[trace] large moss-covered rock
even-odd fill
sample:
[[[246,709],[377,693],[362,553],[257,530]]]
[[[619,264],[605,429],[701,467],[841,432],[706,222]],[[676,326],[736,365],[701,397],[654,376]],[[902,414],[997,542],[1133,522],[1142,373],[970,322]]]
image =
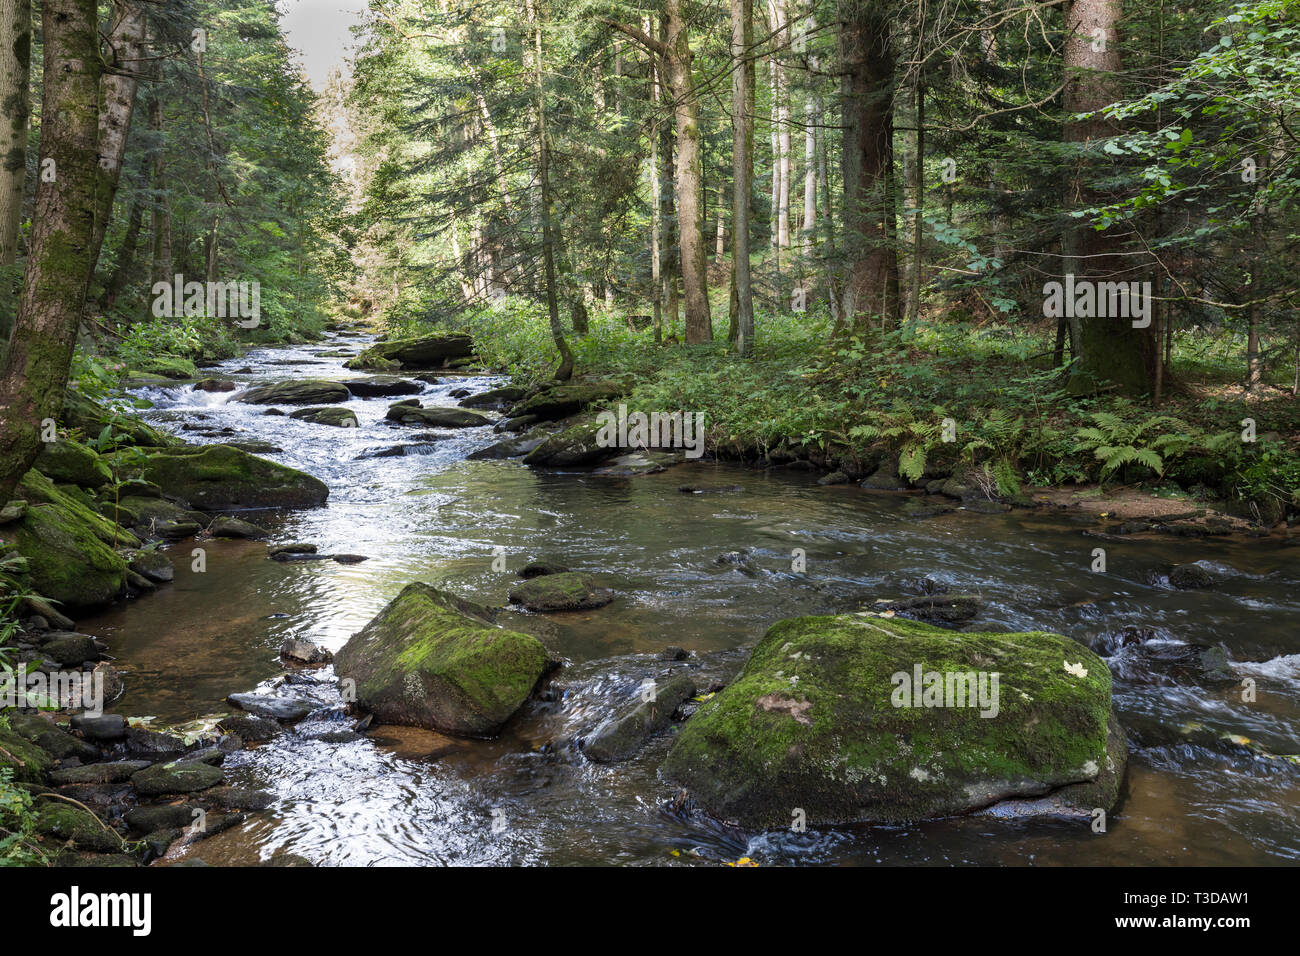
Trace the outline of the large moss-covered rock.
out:
[[[238,394],[233,400],[241,403],[267,405],[327,405],[348,400],[352,395],[343,383],[325,380],[303,379],[256,386]]]
[[[508,595],[510,602],[524,606],[529,611],[547,612],[592,609],[601,607],[612,602],[615,597],[614,592],[600,585],[594,577],[582,572],[561,572],[536,576],[510,590]]]
[[[0,769],[7,769],[11,771],[16,782],[34,783],[38,784],[44,781],[52,763],[52,757],[33,742],[26,739],[13,730],[0,724]]]
[[[721,817],[754,827],[788,826],[796,809],[804,810],[808,823],[898,822],[966,812],[1008,800],[1075,792],[1108,811],[1117,799],[1125,750],[1111,741],[1111,676],[1100,657],[1062,636],[1045,633],[954,633],[916,622],[863,613],[783,620],[768,630],[737,679],[690,718],[672,746],[663,769],[666,778],[684,785],[703,807]],[[983,674],[990,692],[994,672],[999,675],[997,696],[955,707],[955,681],[945,700],[949,674]],[[903,686],[910,692],[919,666],[922,694],[904,701]],[[925,675],[942,674],[937,695]]]
[[[335,406],[311,407],[300,409],[290,413],[289,417],[295,419],[309,422],[337,427],[354,428],[358,426],[358,421],[354,412],[345,407]]]
[[[79,429],[89,437],[98,436],[106,426],[112,425],[114,432],[125,436],[128,443],[145,447],[159,447],[175,444],[177,440],[133,417],[121,414],[115,414],[106,407],[70,389],[66,394],[61,420],[67,427]]]
[[[37,832],[48,839],[60,841],[71,841],[75,848],[81,850],[105,852],[121,849],[123,845],[121,837],[105,826],[92,814],[83,808],[50,798],[41,802],[34,827]]]
[[[197,377],[197,370],[193,361],[189,359],[171,355],[161,355],[145,359],[136,365],[138,371],[146,374],[159,376],[171,380],[178,380],[191,379]]]
[[[128,564],[114,549],[114,545],[139,547],[138,539],[91,509],[72,495],[57,487],[45,476],[34,470],[25,475],[16,494],[28,503],[22,521],[0,527],[0,541],[14,545],[27,560],[28,579],[31,589],[72,609],[108,604],[124,591]]]
[[[422,407],[411,405],[394,405],[386,414],[386,419],[401,424],[411,424],[434,427],[453,428],[479,427],[492,424],[494,420],[479,412],[464,408],[440,406]]]
[[[450,360],[471,356],[473,352],[472,340],[468,335],[457,333],[434,333],[426,335],[398,339],[377,343],[344,364],[347,369],[384,371],[396,368],[419,369],[431,369],[445,366]]]
[[[57,483],[73,484],[86,488],[99,488],[112,480],[112,472],[96,452],[80,442],[67,438],[62,438],[57,441],[45,444],[34,465],[36,469]]]
[[[584,417],[558,432],[552,434],[524,457],[524,464],[558,468],[594,464],[622,453],[618,447],[601,445],[598,441],[602,426],[594,416]]]
[[[488,610],[419,582],[410,584],[334,656],[337,677],[356,681],[357,702],[383,722],[423,727],[466,736],[492,736],[521,707],[548,666],[547,650],[533,637],[496,627]]]
[[[328,496],[328,487],[313,476],[224,445],[184,446],[153,453],[144,467],[144,476],[159,486],[167,494],[190,503],[193,507],[204,510],[237,510],[242,508],[307,507],[322,504]]]
[[[575,414],[595,402],[605,401],[621,395],[625,390],[621,385],[611,382],[599,382],[587,384],[568,384],[551,386],[523,400],[511,410],[512,416],[534,415],[540,420],[557,420]]]

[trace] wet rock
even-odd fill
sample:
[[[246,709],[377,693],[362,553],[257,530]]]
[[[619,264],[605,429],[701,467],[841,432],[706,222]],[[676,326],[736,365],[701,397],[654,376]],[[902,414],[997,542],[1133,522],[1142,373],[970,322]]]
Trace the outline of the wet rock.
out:
[[[328,556],[337,563],[344,564],[357,564],[369,560],[367,556],[355,554],[342,553]]]
[[[614,592],[599,585],[591,575],[580,572],[564,572],[536,577],[510,590],[508,596],[511,603],[518,604],[531,611],[542,612],[566,611],[599,608],[612,602],[615,597]]]
[[[315,544],[304,542],[290,542],[286,543],[267,544],[268,557],[274,558],[279,555],[299,555],[316,554],[318,549]]]
[[[270,532],[263,528],[250,522],[227,516],[223,516],[214,520],[207,530],[213,538],[230,538],[256,540],[264,540],[270,536]]]
[[[124,746],[126,752],[153,761],[178,756],[186,750],[187,746],[184,740],[174,735],[150,730],[145,728],[128,726]]]
[[[300,720],[316,710],[319,705],[314,701],[302,698],[275,696],[249,693],[231,694],[226,698],[228,702],[256,716],[267,717],[282,721],[289,722]]]
[[[25,609],[41,617],[52,627],[63,630],[72,630],[75,626],[75,622],[61,613],[42,596],[35,594],[28,594],[23,597],[22,605]]]
[[[258,811],[268,809],[274,802],[274,796],[266,791],[230,786],[218,786],[205,791],[197,798],[205,807],[233,811]]]
[[[222,393],[235,391],[240,387],[237,382],[229,380],[213,378],[207,378],[197,381],[193,386],[195,390],[212,393]]]
[[[1196,564],[1175,565],[1169,573],[1169,582],[1172,587],[1182,590],[1207,588],[1212,586],[1216,583],[1214,578],[1208,571]]]
[[[344,363],[346,368],[356,370],[388,370],[396,368],[417,369],[435,369],[444,366],[451,360],[472,356],[473,350],[470,336],[458,333],[433,333],[431,334],[376,343],[362,352],[355,358]]]
[[[194,823],[196,807],[185,804],[178,805],[137,807],[126,812],[124,819],[129,828],[138,833],[150,833],[158,830],[187,828]]]
[[[1004,513],[1011,511],[1013,506],[1003,502],[977,498],[967,498],[963,503],[963,509],[970,512],[988,515]]]
[[[1101,658],[1066,637],[1044,633],[953,633],[910,621],[858,614],[787,619],[774,625],[760,641],[738,678],[705,704],[684,724],[661,770],[713,815],[750,827],[788,827],[793,808],[805,809],[808,824],[860,822],[895,823],[968,812],[1007,799],[1067,793],[1073,805],[1111,809],[1117,800],[1126,754],[1123,735],[1114,731],[1110,674]],[[984,699],[961,700],[946,674],[970,674],[972,690],[984,674]],[[1000,677],[994,713],[990,674]],[[913,696],[916,670],[923,671],[919,699]]]
[[[357,703],[384,723],[418,726],[466,736],[486,736],[494,734],[520,708],[550,664],[546,650],[534,637],[496,627],[490,610],[419,582],[408,585],[335,655],[335,671],[339,678],[356,680]]]
[[[605,763],[627,760],[639,751],[647,739],[667,726],[678,708],[696,694],[696,685],[690,677],[680,675],[655,682],[652,700],[645,700],[645,686],[637,689],[637,701],[627,712],[608,719],[597,728],[584,744],[583,749],[588,758],[594,762]]]
[[[172,581],[175,575],[174,567],[166,554],[156,551],[143,550],[129,553],[128,568],[153,582],[164,583]]]
[[[96,717],[82,714],[72,717],[70,724],[73,730],[80,732],[88,739],[107,742],[120,740],[125,737],[127,726],[125,718],[119,715],[107,714]]]
[[[881,599],[874,603],[871,610],[875,612],[892,612],[902,617],[941,627],[955,628],[964,625],[976,617],[983,605],[983,599],[974,595],[941,593],[897,600]]]
[[[683,460],[685,456],[682,452],[660,451],[639,451],[621,455],[595,469],[594,474],[618,477],[635,477],[658,473]]]
[[[296,410],[289,414],[289,418],[308,422],[336,427],[351,428],[358,428],[358,421],[354,413],[349,408],[333,406],[335,407],[313,407]]]
[[[494,430],[500,432],[519,432],[541,423],[541,419],[533,415],[524,415],[505,418],[500,421],[494,426]]]
[[[0,770],[10,770],[14,782],[36,784],[45,780],[53,759],[33,743],[12,730],[0,726]]]
[[[818,480],[818,485],[834,485],[847,483],[851,480],[845,472],[836,470],[829,473]]]
[[[310,642],[296,639],[287,639],[281,646],[279,652],[281,659],[298,665],[315,666],[321,666],[332,661],[332,654],[328,651],[318,647]]]
[[[571,569],[556,562],[545,560],[536,560],[528,563],[518,571],[519,578],[530,579],[547,575],[568,573]]]
[[[34,743],[51,756],[60,760],[71,757],[83,760],[93,760],[99,758],[99,751],[84,741],[67,733],[45,716],[38,714],[26,714],[15,712],[8,715],[9,723],[14,732]]]
[[[71,484],[90,489],[102,487],[112,481],[112,472],[100,455],[82,443],[66,438],[62,438],[55,442],[44,444],[34,464],[35,468],[56,483]]]
[[[223,770],[200,762],[175,762],[161,763],[136,772],[130,780],[140,794],[147,796],[157,796],[167,794],[184,794],[198,792],[214,786],[224,779]]]
[[[678,486],[678,492],[685,494],[728,494],[743,493],[745,489],[741,484],[726,485],[703,486],[688,484]]]
[[[621,450],[600,443],[602,425],[593,417],[583,417],[559,431],[548,435],[545,440],[526,455],[523,460],[526,465],[559,468],[595,464],[606,459],[616,457]]]
[[[251,743],[258,743],[268,741],[284,730],[277,721],[259,717],[234,715],[222,719],[218,725],[221,730],[228,734],[238,735],[242,740]]]
[[[41,653],[45,658],[63,665],[80,665],[84,662],[98,659],[100,651],[93,637],[73,632],[50,631],[45,633],[44,638],[39,645]]]
[[[184,830],[177,828],[156,830],[143,837],[142,841],[147,851],[149,858],[162,858],[171,846],[184,835]]]
[[[368,378],[343,381],[343,383],[354,396],[365,398],[417,394],[422,391],[422,384],[394,376],[373,376]]]
[[[662,650],[659,655],[660,659],[672,661],[680,661],[687,660],[691,656],[690,652],[680,646],[670,645]]]
[[[92,675],[94,679],[101,682],[103,690],[103,705],[109,705],[121,697],[125,689],[125,683],[121,672],[108,662],[101,662],[94,667]]]
[[[134,774],[150,766],[149,761],[139,760],[123,760],[93,764],[53,771],[50,775],[50,782],[56,785],[76,784],[89,785],[115,784],[129,781]]]
[[[123,842],[116,832],[105,827],[94,815],[83,809],[63,802],[47,799],[40,802],[34,826],[35,832],[53,841],[63,842],[70,841],[76,850],[108,852],[123,849]]]
[[[542,445],[547,439],[550,433],[542,429],[534,429],[521,436],[506,439],[470,453],[467,458],[471,460],[493,460],[523,457]]]
[[[323,380],[302,379],[282,382],[251,388],[234,397],[234,401],[247,404],[272,405],[327,405],[348,400],[351,395],[347,386],[339,382]]]
[[[459,402],[460,407],[473,408],[481,407],[499,409],[512,402],[516,402],[524,397],[525,389],[515,386],[503,386],[466,397]]]
[[[328,498],[329,488],[321,481],[304,473],[223,445],[186,446],[153,453],[144,467],[145,476],[156,483],[168,494],[189,502],[194,508],[222,511],[272,507],[289,508],[309,507],[321,504]]]
[[[385,417],[389,420],[400,424],[429,426],[445,428],[461,428],[478,427],[492,424],[492,419],[478,412],[467,409],[438,406],[420,408],[412,406],[399,406],[389,409]]]
[[[612,381],[587,384],[567,384],[550,386],[520,402],[511,410],[512,417],[533,416],[542,421],[552,421],[566,418],[583,410],[590,404],[609,400],[624,394],[624,387]]]
[[[463,388],[457,388],[449,391],[449,397],[458,399],[468,397],[471,393],[469,389]]]
[[[61,422],[70,429],[80,429],[85,435],[99,435],[106,426],[111,424],[116,431],[125,435],[131,444],[143,447],[162,447],[175,443],[175,439],[163,432],[137,419],[118,415],[74,389],[68,389],[65,393],[65,402]]]
[[[19,521],[26,515],[27,503],[21,500],[15,500],[7,503],[0,510],[0,525],[7,525]]]
[[[887,459],[875,472],[860,482],[859,487],[869,490],[884,490],[893,491],[904,490],[907,486],[906,482],[899,476],[897,462]]]
[[[137,370],[143,373],[177,381],[196,378],[197,372],[196,366],[192,360],[174,355],[159,355],[143,359],[137,365]]]

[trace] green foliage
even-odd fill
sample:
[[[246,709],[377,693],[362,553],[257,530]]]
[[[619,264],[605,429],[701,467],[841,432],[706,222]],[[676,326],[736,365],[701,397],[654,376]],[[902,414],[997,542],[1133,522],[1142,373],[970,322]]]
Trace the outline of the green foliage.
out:
[[[12,768],[0,768],[0,867],[11,866],[50,866],[49,857],[34,840],[35,832],[35,816],[32,797],[28,789],[14,784]],[[0,714],[0,729],[8,729],[8,722]]]
[[[1159,474],[1164,474],[1167,459],[1179,455],[1193,445],[1195,440],[1186,424],[1174,417],[1161,415],[1134,422],[1128,421],[1112,412],[1094,412],[1089,417],[1095,425],[1076,430],[1074,451],[1090,452],[1101,464],[1099,479],[1103,482],[1125,465],[1136,463],[1144,466]],[[1147,437],[1162,428],[1178,430],[1160,433],[1152,437]]]

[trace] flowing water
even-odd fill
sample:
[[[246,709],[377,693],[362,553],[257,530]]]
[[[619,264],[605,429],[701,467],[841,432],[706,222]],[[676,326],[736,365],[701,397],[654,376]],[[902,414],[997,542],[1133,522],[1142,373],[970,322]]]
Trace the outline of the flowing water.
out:
[[[1106,539],[1108,574],[1090,573],[1097,519],[1036,511],[908,517],[910,496],[817,485],[811,475],[699,462],[632,479],[531,471],[516,461],[468,461],[465,455],[500,438],[489,427],[450,432],[389,425],[382,417],[393,398],[351,399],[360,427],[346,430],[262,414],[266,409],[181,386],[137,391],[156,405],[145,417],[193,441],[267,441],[282,449],[266,456],[321,477],[332,491],[326,507],[275,517],[252,515],[283,539],[314,541],[323,553],[365,554],[364,564],[270,562],[263,543],[207,540],[205,572],[191,570],[191,541],[172,546],[176,581],[82,624],[107,641],[127,676],[127,692],[113,710],[170,724],[229,710],[226,694],[269,688],[282,678],[277,651],[286,637],[301,637],[336,651],[406,584],[419,579],[491,605],[504,605],[519,566],[546,557],[608,578],[621,596],[602,610],[530,617],[527,628],[567,663],[544,698],[529,704],[497,740],[471,742],[406,728],[380,727],[361,740],[326,742],[320,734],[350,727],[328,668],[300,679],[325,708],[271,742],[232,756],[225,765],[232,781],[272,792],[276,805],[247,824],[198,843],[192,852],[209,863],[248,864],[288,850],[321,865],[464,864],[677,864],[750,859],[767,864],[1276,864],[1300,860],[1300,765],[1272,756],[1300,753],[1299,551],[1278,539],[1135,537]],[[978,629],[1053,630],[1094,644],[1133,626],[1153,630],[1152,639],[1113,652],[1117,707],[1132,748],[1124,799],[1102,835],[1083,823],[959,818],[903,827],[812,828],[806,832],[749,833],[665,808],[674,790],[656,775],[669,739],[654,739],[633,761],[610,765],[588,764],[575,742],[634,694],[642,679],[689,667],[701,686],[732,676],[770,623],[787,616],[856,609],[877,598],[914,594],[926,576],[956,592],[979,592],[987,601]],[[291,378],[356,378],[321,351],[364,346],[362,339],[336,337],[319,346],[259,350],[207,373],[248,383]],[[1256,701],[1244,702],[1240,684],[1207,682],[1187,661],[1190,646],[1222,644],[1239,676],[1256,680]],[[1173,591],[1164,576],[1171,564],[1199,560],[1222,580],[1210,591]],[[446,377],[418,396],[424,404],[456,404],[449,392],[501,384],[493,377]],[[685,663],[659,659],[670,644],[695,652]],[[747,568],[716,561],[730,551],[748,551]],[[791,571],[795,548],[806,553],[806,572]],[[719,489],[717,493],[682,494],[683,483]],[[1221,733],[1250,739],[1248,745],[1217,739]],[[402,444],[403,455],[373,456]]]

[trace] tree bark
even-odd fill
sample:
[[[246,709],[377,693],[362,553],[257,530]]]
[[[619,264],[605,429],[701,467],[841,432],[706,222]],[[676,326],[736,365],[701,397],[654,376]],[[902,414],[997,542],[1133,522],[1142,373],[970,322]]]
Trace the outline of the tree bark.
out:
[[[1065,82],[1063,104],[1068,118],[1081,113],[1092,113],[1117,100],[1120,94],[1116,78],[1121,68],[1120,45],[1117,28],[1122,13],[1120,0],[1074,0],[1065,10]],[[1074,393],[1088,392],[1105,382],[1117,383],[1123,391],[1136,394],[1151,390],[1158,353],[1150,329],[1135,329],[1128,317],[1070,317],[1071,347],[1078,360],[1069,387]],[[1133,279],[1114,237],[1084,222],[1067,230],[1065,244],[1067,269],[1072,270],[1077,280],[1127,282]],[[1117,132],[1114,122],[1095,115],[1081,120],[1066,119],[1063,139],[1080,147],[1074,173],[1069,183],[1066,208],[1088,208],[1106,199],[1092,184],[1093,173],[1086,149]]]
[[[732,208],[732,257],[735,298],[734,338],[730,336],[738,353],[744,357],[752,352],[754,330],[749,236],[750,226],[750,201],[752,174],[752,123],[753,72],[747,59],[752,43],[752,0],[730,0],[732,76],[733,181]]]
[[[549,325],[561,360],[554,377],[559,381],[567,381],[572,375],[574,364],[572,354],[565,339],[559,316],[553,223],[553,209],[549,173],[550,151],[546,119],[543,73],[542,36],[540,18],[533,10],[535,49],[536,117],[539,147],[538,177],[540,186],[543,239],[543,258]]]
[[[104,308],[111,308],[124,287],[128,276],[133,267],[143,220],[143,205],[138,194],[132,200],[125,233],[116,264],[105,286],[103,300]]]
[[[39,169],[53,161],[53,177],[39,177],[23,290],[10,343],[0,373],[0,500],[6,500],[38,455],[43,421],[57,418],[61,411],[90,272],[90,243],[94,227],[100,70],[95,0],[45,0],[43,10],[44,86]]]
[[[897,317],[891,313],[891,289],[898,289],[897,255],[890,243],[888,221],[894,214],[891,191],[894,57],[890,36],[890,0],[840,0],[841,28],[839,42],[843,73],[841,88],[844,135],[842,162],[844,197],[843,214],[847,265],[844,283],[842,315],[845,321],[862,328],[868,315],[879,315],[884,322]]]
[[[16,262],[19,227],[21,220],[25,180],[28,135],[30,64],[32,32],[30,0],[3,0],[0,10],[0,100],[3,104],[4,120],[0,124],[0,247],[0,267]]]
[[[152,184],[154,196],[151,227],[152,237],[152,282],[172,282],[172,245],[170,209],[167,188],[165,150],[163,139],[163,110],[161,101],[155,97],[150,103],[150,128],[154,134],[153,177]]]

